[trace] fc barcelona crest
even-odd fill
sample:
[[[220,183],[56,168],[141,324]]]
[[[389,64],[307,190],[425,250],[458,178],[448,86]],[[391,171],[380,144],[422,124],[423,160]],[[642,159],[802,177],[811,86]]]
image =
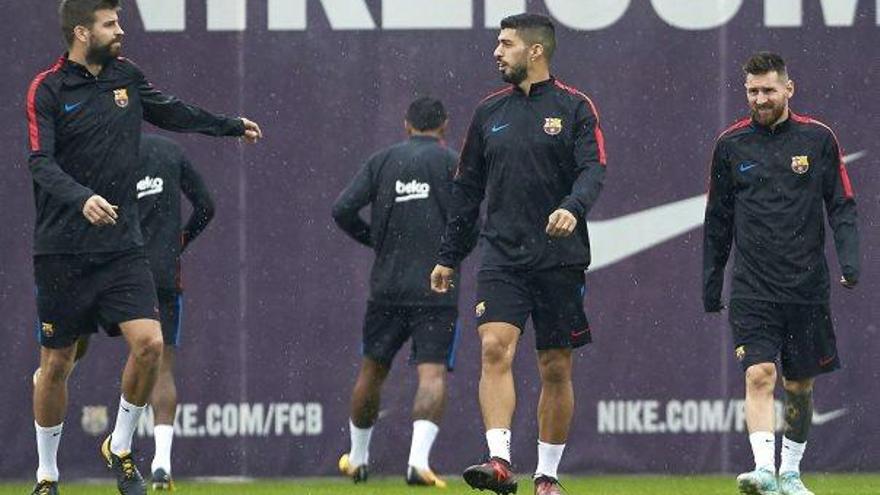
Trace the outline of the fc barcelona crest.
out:
[[[108,411],[106,406],[84,406],[82,409],[81,426],[85,432],[93,436],[98,436],[107,431],[109,423],[109,418]]]
[[[809,163],[808,156],[804,155],[799,156],[793,156],[791,162],[791,167],[794,172],[799,175],[805,174],[809,169]]]
[[[129,103],[129,99],[128,94],[126,88],[114,89],[114,95],[115,103],[121,108],[126,108]]]
[[[42,322],[41,325],[41,330],[45,337],[50,338],[54,335],[55,328],[53,323]]]
[[[482,301],[476,305],[475,310],[476,317],[480,317],[485,313],[486,307],[486,301]]]
[[[563,126],[562,118],[545,118],[545,122],[543,128],[544,132],[549,135],[552,136],[558,135],[562,130]]]

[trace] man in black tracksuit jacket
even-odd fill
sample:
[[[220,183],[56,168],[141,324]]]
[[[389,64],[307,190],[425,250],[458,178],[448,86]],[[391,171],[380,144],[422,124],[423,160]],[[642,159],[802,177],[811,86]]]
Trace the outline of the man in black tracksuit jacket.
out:
[[[262,136],[258,126],[246,119],[218,116],[161,93],[150,84],[137,66],[120,56],[123,32],[118,21],[119,0],[65,0],[60,7],[61,25],[70,50],[49,69],[35,77],[27,94],[26,108],[29,142],[29,167],[33,177],[36,214],[34,262],[38,312],[40,320],[41,374],[35,385],[34,405],[39,463],[34,493],[56,493],[58,480],[57,453],[66,406],[66,381],[73,363],[78,336],[95,332],[98,325],[124,336],[131,350],[122,380],[122,393],[114,430],[101,446],[101,453],[116,476],[118,489],[124,494],[145,494],[144,482],[130,454],[132,433],[149,397],[157,373],[162,347],[155,287],[144,250],[137,205],[136,184],[140,174],[139,149],[143,119],[168,130],[223,136],[243,136],[250,142]]]
[[[174,488],[171,476],[171,451],[173,436],[173,424],[178,402],[174,374],[176,350],[179,345],[183,310],[183,288],[180,275],[180,258],[182,253],[207,226],[214,216],[213,200],[203,178],[186,156],[181,146],[169,138],[154,134],[143,134],[140,148],[141,178],[137,183],[138,206],[146,251],[157,292],[160,321],[164,345],[158,377],[150,399],[153,415],[155,451],[151,467],[153,489],[170,491]],[[181,222],[181,192],[193,209],[184,226]]]
[[[413,435],[407,474],[408,484],[446,486],[430,469],[428,459],[445,403],[447,369],[452,371],[458,332],[456,288],[440,295],[433,293],[426,279],[434,264],[434,255],[448,218],[453,174],[457,157],[442,141],[447,122],[445,109],[440,101],[426,97],[414,101],[407,110],[406,123],[409,139],[381,151],[370,158],[333,205],[333,216],[339,226],[356,241],[373,249],[376,256],[370,276],[370,293],[363,331],[363,363],[353,392],[350,423],[351,449],[339,462],[340,470],[356,482],[366,481],[371,430],[377,418],[381,387],[397,352],[408,339],[412,339],[411,363],[418,365],[419,384],[413,414]],[[463,241],[462,251],[465,256],[475,245],[477,230],[472,228]],[[358,211],[368,205],[372,208],[370,224],[360,218]]]
[[[151,395],[150,402],[153,412],[153,435],[156,446],[151,468],[153,489],[172,490],[170,454],[173,437],[173,424],[177,403],[177,395],[173,372],[176,358],[176,349],[179,345],[183,307],[183,289],[180,277],[180,257],[183,251],[207,226],[214,216],[214,204],[204,180],[187,158],[179,144],[170,139],[156,134],[143,134],[140,146],[140,173],[143,177],[136,184],[140,225],[144,239],[144,245],[156,289],[161,329],[164,346],[157,380]],[[193,207],[185,226],[181,225],[181,192]],[[85,355],[89,342],[88,335],[80,335],[78,342],[76,361]]]
[[[584,274],[590,261],[586,216],[597,199],[604,180],[606,156],[596,109],[588,97],[551,76],[549,64],[556,41],[552,22],[544,16],[524,14],[504,19],[495,54],[504,79],[512,85],[489,96],[477,107],[464,146],[455,182],[451,216],[432,277],[433,289],[443,292],[464,254],[465,234],[475,225],[483,198],[488,195],[487,218],[482,233],[482,263],[478,277],[476,313],[482,344],[482,367],[480,397],[491,461],[467,469],[463,475],[471,487],[509,493],[517,488],[510,470],[510,425],[515,406],[511,366],[517,341],[530,315],[534,324],[542,391],[539,412],[538,468],[535,475],[536,490],[547,494],[558,493],[557,468],[568,434],[574,403],[571,380],[572,349],[590,342],[589,325],[583,308]]]
[[[729,315],[734,335],[734,352],[746,373],[746,416],[757,470],[742,474],[738,479],[742,493],[781,493],[787,495],[804,495],[808,493],[799,478],[799,467],[812,417],[812,389],[815,376],[840,368],[828,301],[830,288],[829,273],[824,252],[826,215],[833,231],[845,288],[852,288],[859,279],[859,249],[855,199],[835,134],[818,120],[792,113],[787,104],[794,91],[782,58],[769,52],[754,55],[745,66],[747,95],[753,115],[736,123],[721,134],[714,149],[704,232],[703,304],[707,312],[720,312],[724,271],[732,245],[736,246]],[[776,477],[773,392],[775,387],[777,358],[781,361],[786,399],[786,425],[778,481]]]

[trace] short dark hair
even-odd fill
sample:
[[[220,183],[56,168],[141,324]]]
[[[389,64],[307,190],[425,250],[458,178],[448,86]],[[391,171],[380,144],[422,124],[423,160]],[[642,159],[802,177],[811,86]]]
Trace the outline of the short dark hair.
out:
[[[407,122],[416,130],[421,131],[435,130],[441,128],[447,119],[447,114],[443,104],[440,100],[425,96],[418,98],[410,104],[405,117]]]
[[[747,75],[763,75],[774,71],[783,77],[787,77],[787,70],[785,62],[781,56],[775,53],[764,51],[752,55],[742,67],[743,72]]]
[[[544,53],[549,62],[552,58],[556,48],[555,25],[549,17],[543,15],[524,13],[506,17],[501,22],[501,29],[511,29],[516,30],[521,37],[529,44],[541,44],[544,48]]]
[[[115,10],[121,8],[121,0],[61,0],[59,7],[59,15],[62,33],[68,46],[72,45],[74,38],[74,29],[78,26],[92,26],[95,21],[95,12],[99,10]]]

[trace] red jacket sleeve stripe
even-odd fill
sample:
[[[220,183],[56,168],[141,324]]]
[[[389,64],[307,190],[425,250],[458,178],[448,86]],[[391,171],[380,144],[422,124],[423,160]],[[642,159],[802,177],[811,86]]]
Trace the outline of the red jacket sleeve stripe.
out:
[[[791,111],[791,118],[797,122],[818,125],[828,130],[831,134],[834,140],[838,150],[839,173],[844,192],[846,198],[854,198],[854,190],[848,175],[843,158],[843,151],[835,132],[829,126],[818,120],[808,116],[797,115]]]
[[[40,143],[39,128],[36,113],[36,93],[40,85],[48,75],[59,70],[64,59],[59,59],[53,67],[37,75],[30,84],[27,96],[27,107],[28,129],[30,147],[31,151],[36,151],[40,150]]]
[[[595,105],[591,99],[583,93],[575,88],[567,85],[558,80],[555,81],[556,86],[585,100],[588,104],[596,119],[596,123],[594,127],[594,133],[597,144],[600,164],[604,166],[607,164],[607,157],[605,149],[605,142],[604,135],[600,127],[600,120],[598,111]]]

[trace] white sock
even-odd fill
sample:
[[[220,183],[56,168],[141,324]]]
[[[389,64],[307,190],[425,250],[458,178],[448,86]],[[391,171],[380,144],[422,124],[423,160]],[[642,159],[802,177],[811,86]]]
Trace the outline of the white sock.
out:
[[[155,454],[151,466],[151,472],[154,472],[158,469],[162,469],[169,474],[171,473],[171,451],[174,433],[173,425],[160,424],[154,426]]]
[[[121,456],[131,452],[131,448],[132,438],[138,422],[139,418],[146,408],[146,405],[141,406],[137,406],[126,401],[123,395],[121,396],[114,429],[112,433],[110,449],[112,453]]]
[[[421,470],[429,469],[429,455],[433,444],[439,431],[439,427],[431,421],[425,420],[417,420],[413,422],[413,433],[408,465]]]
[[[752,449],[755,461],[756,469],[764,469],[775,473],[775,435],[771,432],[754,432],[749,435],[749,439]]]
[[[543,442],[538,440],[538,461],[537,468],[535,472],[535,478],[542,476],[548,476],[558,480],[557,471],[558,467],[565,448],[565,444],[552,444]]]
[[[63,423],[49,427],[41,427],[34,421],[35,426],[39,464],[36,474],[37,482],[45,480],[52,481],[59,481],[59,473],[57,465],[57,454],[63,427]]]
[[[357,428],[350,419],[350,433],[351,449],[349,455],[350,464],[355,467],[368,464],[369,460],[369,446],[373,427],[365,428]]]
[[[487,430],[485,435],[489,449],[490,457],[497,457],[503,459],[509,463],[511,462],[511,453],[510,449],[511,435],[511,430],[507,429],[496,428]]]
[[[807,443],[798,443],[783,436],[781,456],[780,473],[789,472],[793,472],[800,473],[800,463],[804,453]]]

